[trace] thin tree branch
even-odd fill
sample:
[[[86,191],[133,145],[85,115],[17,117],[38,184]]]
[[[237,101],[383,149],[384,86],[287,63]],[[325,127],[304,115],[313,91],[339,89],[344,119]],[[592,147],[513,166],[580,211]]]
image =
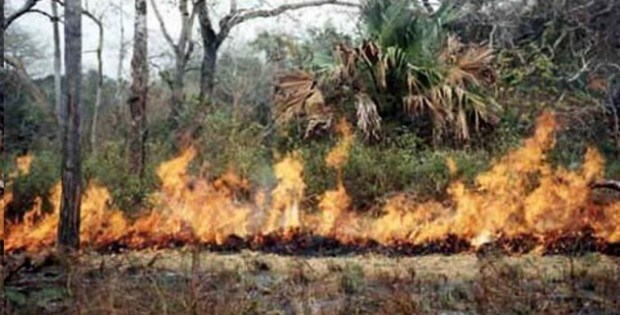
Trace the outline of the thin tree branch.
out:
[[[288,11],[298,10],[301,9],[326,5],[334,5],[360,8],[359,4],[344,1],[334,0],[314,0],[291,4],[284,4],[273,9],[265,10],[258,10],[246,11],[236,10],[230,13],[220,21],[220,31],[217,36],[219,44],[227,37],[233,27],[252,19],[271,17],[276,16]]]
[[[35,13],[40,14],[48,18],[53,22],[55,18],[55,17],[48,13],[44,11],[37,9],[32,9],[27,12],[28,13]],[[60,23],[63,23],[59,17],[58,19]]]
[[[164,37],[169,44],[173,49],[176,52],[178,48],[168,31],[166,27],[162,16],[157,7],[156,2],[157,1],[151,0],[151,4],[153,8],[153,10],[157,19]]]
[[[3,26],[5,31],[6,31],[11,24],[21,16],[27,13],[31,12],[32,8],[41,0],[27,0],[23,5],[23,6],[16,11],[11,14],[5,19],[4,24]]]

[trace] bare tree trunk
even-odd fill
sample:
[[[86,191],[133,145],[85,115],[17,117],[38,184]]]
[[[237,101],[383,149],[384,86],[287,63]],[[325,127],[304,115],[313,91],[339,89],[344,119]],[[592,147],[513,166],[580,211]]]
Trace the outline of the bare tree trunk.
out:
[[[61,60],[60,35],[59,26],[58,3],[55,1],[51,1],[52,16],[53,30],[54,54],[54,101],[55,99],[54,108],[54,112],[56,115],[58,123],[60,121],[60,112],[62,100],[62,83],[61,70],[62,64]]]
[[[0,117],[0,153],[4,158],[4,83],[5,77],[4,54],[4,0],[0,0],[0,25],[2,25],[2,31],[0,35]],[[1,251],[0,262],[3,280],[4,278],[4,213],[4,205],[3,203],[2,214],[2,228],[0,232],[2,235],[0,242]],[[0,194],[4,201],[4,179],[3,172],[0,176]],[[4,280],[2,286],[0,311],[4,314]]]
[[[167,81],[171,89],[171,111],[169,119],[172,126],[176,127],[178,122],[178,118],[183,110],[185,100],[184,89],[184,80],[187,64],[193,51],[193,43],[191,39],[193,26],[198,7],[194,6],[191,13],[189,11],[188,0],[179,0],[179,12],[182,20],[181,29],[178,41],[175,43],[167,29],[164,19],[159,12],[155,0],[151,0],[151,4],[156,17],[160,25],[164,37],[173,51],[175,56],[175,67],[173,77]]]
[[[97,129],[98,117],[101,104],[102,100],[103,80],[103,65],[102,54],[104,38],[104,31],[103,26],[101,22],[101,18],[97,19],[93,19],[97,25],[99,30],[99,38],[98,45],[96,51],[97,60],[98,64],[98,68],[97,75],[98,73],[97,84],[96,97],[93,116],[91,128],[90,141],[92,155],[97,156]]]
[[[212,95],[215,84],[215,75],[217,63],[217,56],[219,45],[215,45],[215,43],[205,42],[203,39],[203,56],[201,68],[201,81],[199,98],[201,101],[209,99]]]
[[[129,142],[129,170],[143,178],[146,159],[146,141],[147,137],[146,120],[146,111],[148,88],[148,82],[147,43],[148,39],[147,26],[147,4],[146,0],[135,0],[135,19],[133,55],[131,64],[132,76],[131,94],[128,101],[131,116]]]
[[[613,91],[612,91],[610,99],[611,101],[611,106],[613,117],[614,130],[616,141],[616,147],[619,154],[620,154],[620,84],[619,82]]]
[[[117,124],[122,122],[123,93],[124,88],[123,77],[123,65],[125,58],[126,53],[125,32],[124,17],[123,4],[123,0],[119,0],[119,21],[120,25],[119,44],[119,57],[117,67],[117,82],[115,94],[116,105],[114,109],[114,120]]]
[[[214,31],[207,7],[206,0],[198,4],[198,12],[203,48],[203,55],[201,69],[200,89],[199,100],[202,102],[210,98],[214,87],[214,80],[217,58],[217,54],[220,44],[220,40],[218,34]]]
[[[178,124],[178,119],[183,110],[185,97],[184,96],[184,84],[185,66],[181,61],[177,60],[176,62],[174,76],[171,82],[171,110],[169,120],[173,128],[176,128]]]
[[[81,31],[82,21],[82,9],[80,0],[66,0],[65,5],[65,63],[66,85],[66,103],[61,110],[62,146],[62,187],[60,215],[58,227],[58,247],[63,250],[70,249],[75,250],[79,249],[80,214],[81,192],[80,130],[81,88],[82,35]]]

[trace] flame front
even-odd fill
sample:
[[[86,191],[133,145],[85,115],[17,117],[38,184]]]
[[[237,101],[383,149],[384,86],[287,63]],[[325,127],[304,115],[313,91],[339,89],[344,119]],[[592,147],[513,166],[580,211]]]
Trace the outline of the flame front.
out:
[[[343,119],[336,127],[342,137],[324,161],[338,174],[335,189],[324,192],[319,199],[318,212],[312,213],[303,210],[304,199],[303,162],[297,153],[288,154],[273,167],[277,184],[271,191],[261,190],[249,197],[251,185],[247,180],[236,176],[232,170],[213,182],[190,174],[186,171],[198,152],[191,146],[177,157],[160,165],[156,172],[162,182],[161,189],[149,198],[154,207],[144,216],[131,220],[112,206],[109,191],[95,182],[89,183],[83,199],[81,213],[81,241],[83,246],[99,248],[118,243],[131,248],[167,246],[170,242],[187,243],[222,244],[232,236],[249,239],[279,231],[302,230],[348,243],[363,240],[372,240],[387,245],[395,242],[421,244],[443,239],[450,235],[466,240],[475,248],[501,237],[516,237],[529,234],[541,242],[549,237],[591,229],[596,236],[610,243],[620,243],[620,202],[600,204],[592,202],[589,184],[604,174],[602,157],[595,149],[588,149],[581,169],[576,171],[550,166],[545,155],[554,147],[556,123],[552,113],[545,113],[538,118],[536,132],[524,144],[493,163],[489,170],[479,175],[471,188],[457,178],[448,188],[449,200],[443,201],[418,202],[404,192],[386,200],[381,216],[375,217],[360,214],[352,208],[352,201],[343,182],[342,172],[354,141],[352,129]],[[40,199],[20,222],[8,222],[5,248],[8,252],[17,250],[36,251],[53,245],[56,237],[61,185],[56,185],[52,192],[53,213],[42,213]],[[31,156],[20,163],[20,173],[27,174]],[[449,158],[447,165],[453,177],[458,173],[456,163]]]

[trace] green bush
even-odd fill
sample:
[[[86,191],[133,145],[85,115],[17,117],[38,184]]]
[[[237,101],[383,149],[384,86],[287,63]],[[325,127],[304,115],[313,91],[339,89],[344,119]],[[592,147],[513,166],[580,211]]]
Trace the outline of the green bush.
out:
[[[132,174],[127,171],[127,163],[125,157],[125,146],[120,142],[109,142],[104,148],[96,157],[92,156],[85,160],[84,167],[84,171],[85,185],[89,180],[94,180],[100,183],[109,189],[116,207],[130,213],[134,213],[143,208],[148,207],[148,196],[158,185],[158,180],[155,171],[155,166],[162,160],[157,158],[158,154],[149,149],[149,157],[144,178],[140,179],[137,174]]]
[[[9,183],[9,188],[13,194],[13,202],[7,206],[6,213],[7,218],[14,218],[21,215],[27,210],[32,208],[34,200],[38,197],[42,198],[43,211],[52,211],[52,206],[50,196],[51,191],[54,186],[60,179],[60,161],[59,156],[49,151],[43,151],[34,154],[28,174],[20,174]]]
[[[253,183],[260,186],[272,185],[274,181],[271,175],[272,162],[270,150],[265,143],[265,128],[258,123],[235,118],[230,111],[225,108],[221,108],[206,116],[201,126],[201,133],[196,143],[199,156],[194,166],[205,165],[210,177],[217,177],[229,170],[233,170],[239,176],[250,179]]]

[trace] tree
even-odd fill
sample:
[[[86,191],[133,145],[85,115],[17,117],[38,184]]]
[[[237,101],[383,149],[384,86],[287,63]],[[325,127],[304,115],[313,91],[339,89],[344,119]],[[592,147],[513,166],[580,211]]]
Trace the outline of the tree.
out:
[[[126,55],[127,47],[129,43],[125,41],[125,21],[124,17],[125,13],[123,9],[123,0],[119,0],[117,5],[119,20],[120,29],[119,38],[119,55],[116,72],[116,88],[114,97],[115,101],[114,114],[115,112],[115,119],[118,123],[122,120],[119,118],[123,116],[121,113],[123,105],[124,98],[123,96],[125,88],[125,82],[123,78],[123,66]]]
[[[84,11],[85,15],[91,19],[98,27],[99,34],[97,47],[95,51],[97,59],[97,83],[96,96],[91,126],[90,143],[91,147],[91,151],[95,156],[97,153],[97,127],[99,112],[101,106],[103,95],[103,58],[102,58],[104,38],[104,29],[102,21],[102,15],[96,17],[88,11]]]
[[[77,250],[79,246],[81,187],[80,133],[81,90],[82,30],[82,9],[80,0],[67,0],[65,4],[65,26],[64,30],[65,46],[66,99],[61,112],[62,148],[62,173],[61,177],[62,187],[60,215],[58,227],[58,246],[62,249],[70,249]]]
[[[4,56],[4,0],[0,0],[0,23],[3,27],[3,29],[0,35],[0,114],[1,118],[0,127],[0,154],[4,155],[4,85],[5,77]],[[2,205],[2,229],[0,233],[2,233],[2,237],[0,245],[2,252],[2,256],[0,259],[0,263],[2,266],[2,270],[4,270],[4,202]],[[4,179],[3,175],[0,175],[0,196],[4,199]],[[2,294],[2,301],[0,301],[2,304],[2,311],[4,311],[4,294]],[[1,287],[4,289],[4,286]]]
[[[213,91],[214,83],[214,78],[217,62],[217,54],[219,49],[234,27],[250,20],[261,18],[273,17],[289,11],[312,7],[327,5],[336,5],[354,7],[360,6],[353,3],[336,0],[314,0],[306,1],[294,4],[284,4],[272,9],[257,10],[243,9],[239,9],[235,0],[231,0],[229,13],[222,18],[219,22],[219,32],[217,32],[213,26],[213,22],[210,16],[206,0],[201,0],[196,3],[198,9],[198,13],[202,39],[203,55],[201,67],[200,92],[199,99],[203,101],[210,97]]]
[[[146,109],[147,101],[149,72],[147,58],[148,48],[147,44],[148,40],[147,25],[147,4],[146,0],[135,0],[135,10],[134,33],[133,54],[131,64],[132,81],[128,103],[131,117],[129,141],[129,170],[134,174],[138,174],[141,179],[144,175],[144,171],[146,159],[146,146],[147,132]]]
[[[55,96],[54,111],[59,122],[60,120],[60,111],[62,99],[61,92],[62,94],[62,89],[61,66],[62,68],[61,57],[62,59],[60,44],[60,36],[59,25],[60,21],[58,13],[58,5],[57,1],[51,1],[52,16],[53,30],[54,54],[54,98]]]
[[[193,7],[191,13],[189,11],[188,0],[179,0],[179,11],[182,21],[180,34],[177,42],[174,41],[167,29],[163,18],[157,8],[155,0],[151,0],[151,5],[156,16],[165,39],[172,49],[175,57],[175,67],[172,77],[166,77],[164,78],[170,87],[172,92],[171,101],[171,109],[170,120],[173,126],[175,126],[179,115],[181,113],[184,102],[184,78],[188,62],[194,49],[194,45],[192,39],[192,31],[197,11],[197,6]]]
[[[620,153],[620,81],[611,92],[610,90],[610,107],[612,112],[613,126],[614,132],[616,139],[616,147]]]

